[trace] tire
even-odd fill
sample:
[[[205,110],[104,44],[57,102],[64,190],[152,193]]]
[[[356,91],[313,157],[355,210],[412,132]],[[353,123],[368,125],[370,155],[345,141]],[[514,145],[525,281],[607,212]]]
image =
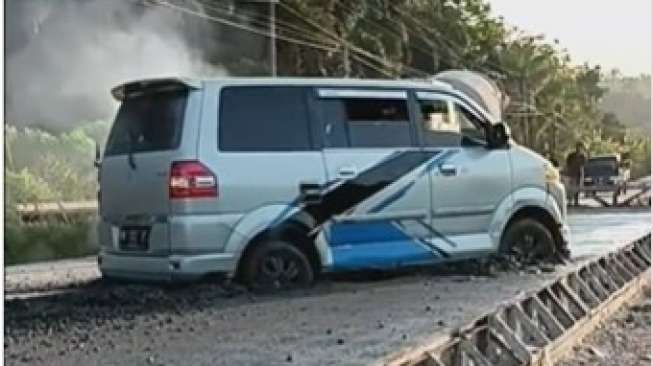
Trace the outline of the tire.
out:
[[[523,218],[510,224],[503,235],[500,246],[502,254],[510,254],[515,256],[518,260],[524,264],[535,264],[543,262],[557,262],[557,245],[553,233],[543,224],[535,219],[527,218]]]
[[[270,241],[264,241],[256,245],[244,260],[242,270],[242,280],[250,289],[268,291],[285,290],[290,289],[309,287],[313,282],[315,275],[314,271],[307,256],[298,248],[290,243],[282,240],[272,240]]]

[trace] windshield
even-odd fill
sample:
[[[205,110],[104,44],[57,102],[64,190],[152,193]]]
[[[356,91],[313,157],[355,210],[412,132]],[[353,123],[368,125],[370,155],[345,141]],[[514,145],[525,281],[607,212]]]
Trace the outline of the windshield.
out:
[[[105,156],[142,152],[169,150],[176,149],[179,145],[187,95],[186,91],[148,94],[137,97],[126,99],[121,105],[107,142]]]

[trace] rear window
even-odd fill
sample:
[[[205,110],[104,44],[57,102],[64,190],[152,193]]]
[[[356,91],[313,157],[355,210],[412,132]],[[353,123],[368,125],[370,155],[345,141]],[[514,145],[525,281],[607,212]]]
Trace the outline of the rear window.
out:
[[[585,175],[612,175],[618,173],[618,162],[616,158],[605,157],[607,158],[593,158],[588,161],[585,166]]]
[[[219,133],[219,147],[221,151],[297,151],[312,150],[310,137],[309,120],[306,97],[307,89],[299,87],[230,87],[222,90],[220,100]]]
[[[127,99],[122,102],[108,139],[105,152],[105,156],[142,152],[173,150],[179,147],[186,102],[188,93],[184,92],[172,92],[151,94]]]

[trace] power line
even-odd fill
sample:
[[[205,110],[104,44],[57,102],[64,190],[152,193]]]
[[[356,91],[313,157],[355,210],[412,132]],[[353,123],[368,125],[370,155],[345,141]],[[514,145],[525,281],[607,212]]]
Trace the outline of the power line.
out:
[[[229,8],[216,3],[203,2],[198,0],[198,2],[204,6],[204,8],[214,11],[229,17],[236,18],[242,14],[250,18],[248,20],[263,28],[265,27],[269,27],[270,19],[265,15],[257,12],[247,11],[239,9],[237,13]],[[306,29],[298,26],[292,23],[279,20],[277,16],[274,22],[276,28],[288,34],[292,34],[293,37],[299,37],[309,41],[323,41],[315,37],[311,37],[310,32],[306,32]],[[334,47],[338,44],[333,43]]]
[[[440,41],[442,46],[448,50],[459,62],[465,66],[468,66],[465,61],[463,57],[458,52],[455,48],[456,46],[446,37],[439,31],[435,27],[430,27],[418,19],[407,14],[403,10],[399,9],[397,5],[389,4],[390,8],[391,7],[405,19],[409,20],[422,29],[436,36],[436,38]],[[502,67],[492,63],[485,61],[485,63],[504,73],[507,72]],[[486,73],[492,73],[496,70],[491,70],[481,66],[478,66],[478,69]]]
[[[157,5],[166,7],[173,10],[202,18],[206,20],[212,21],[266,37],[270,37],[270,34],[266,31],[258,29],[223,18],[209,15],[179,6],[175,5],[163,0],[150,0],[151,4],[146,2],[145,5]],[[338,52],[338,48],[330,47],[304,41],[294,38],[285,36],[277,35],[277,39],[291,43],[292,43],[329,52]]]
[[[415,72],[415,71],[424,75],[431,75],[423,71],[404,64],[400,62],[397,62],[393,64],[388,62],[387,60],[380,56],[372,53],[362,48],[357,46],[343,38],[324,29],[322,25],[318,24],[310,19],[311,18],[305,16],[295,9],[283,3],[280,3],[283,7],[298,18],[311,25],[317,30],[327,35],[340,42],[345,46],[354,52],[356,52],[361,56],[366,57],[379,63],[383,66],[394,68],[398,66],[402,67]]]
[[[386,26],[378,23],[369,19],[365,17],[361,17],[360,20],[368,24],[373,26],[378,29],[383,31],[387,34],[404,43],[404,39],[400,33],[392,28]],[[434,55],[416,46],[411,42],[407,42],[407,46],[413,50],[421,53],[426,56],[431,57]],[[336,6],[342,7],[344,9],[350,11],[356,11],[351,5],[350,7],[351,3],[337,2]],[[430,45],[433,49],[435,45],[428,39],[424,37],[414,37]],[[384,18],[396,24],[399,24],[392,19],[384,17]],[[417,36],[417,33],[412,35]]]
[[[375,65],[359,56],[353,54],[350,56],[360,63],[388,77],[393,77],[393,75],[387,71]],[[311,33],[307,29],[294,25],[290,23],[284,22],[285,24],[292,25],[292,29],[290,30],[282,26],[280,29],[284,31],[292,31],[290,32],[304,31],[301,33],[304,37]],[[237,14],[230,14],[227,9],[218,7],[214,5],[210,5],[206,3],[200,2],[202,5],[206,5],[208,9],[219,12],[223,14],[227,13],[227,15],[232,17]],[[315,37],[306,37],[314,41],[318,40],[323,41]],[[244,12],[240,11],[241,13],[246,14],[252,15],[252,12]],[[342,52],[340,49],[336,49],[333,51]],[[264,21],[256,20],[259,24]]]

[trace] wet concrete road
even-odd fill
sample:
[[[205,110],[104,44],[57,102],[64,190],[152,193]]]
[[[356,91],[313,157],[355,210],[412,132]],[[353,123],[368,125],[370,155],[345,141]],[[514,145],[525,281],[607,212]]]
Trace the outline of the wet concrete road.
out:
[[[83,287],[77,292],[6,302],[5,364],[91,365],[178,365],[182,364],[195,365],[355,365],[375,363],[402,348],[416,346],[437,334],[443,334],[494,308],[519,292],[534,290],[553,278],[558,274],[501,273],[495,277],[458,276],[419,272],[376,281],[338,280],[321,281],[314,289],[297,293],[268,296],[228,293],[214,285],[197,285],[175,290],[141,286]],[[573,255],[581,258],[614,249],[650,230],[650,212],[629,210],[616,212],[597,211],[573,213],[570,217],[574,242],[571,246]],[[558,269],[558,273],[573,268],[573,264]]]
[[[600,254],[616,248],[620,245],[638,238],[642,236],[651,230],[651,213],[649,209],[625,209],[592,209],[570,210],[568,220],[572,233],[572,242],[570,246],[573,257],[577,258]]]

